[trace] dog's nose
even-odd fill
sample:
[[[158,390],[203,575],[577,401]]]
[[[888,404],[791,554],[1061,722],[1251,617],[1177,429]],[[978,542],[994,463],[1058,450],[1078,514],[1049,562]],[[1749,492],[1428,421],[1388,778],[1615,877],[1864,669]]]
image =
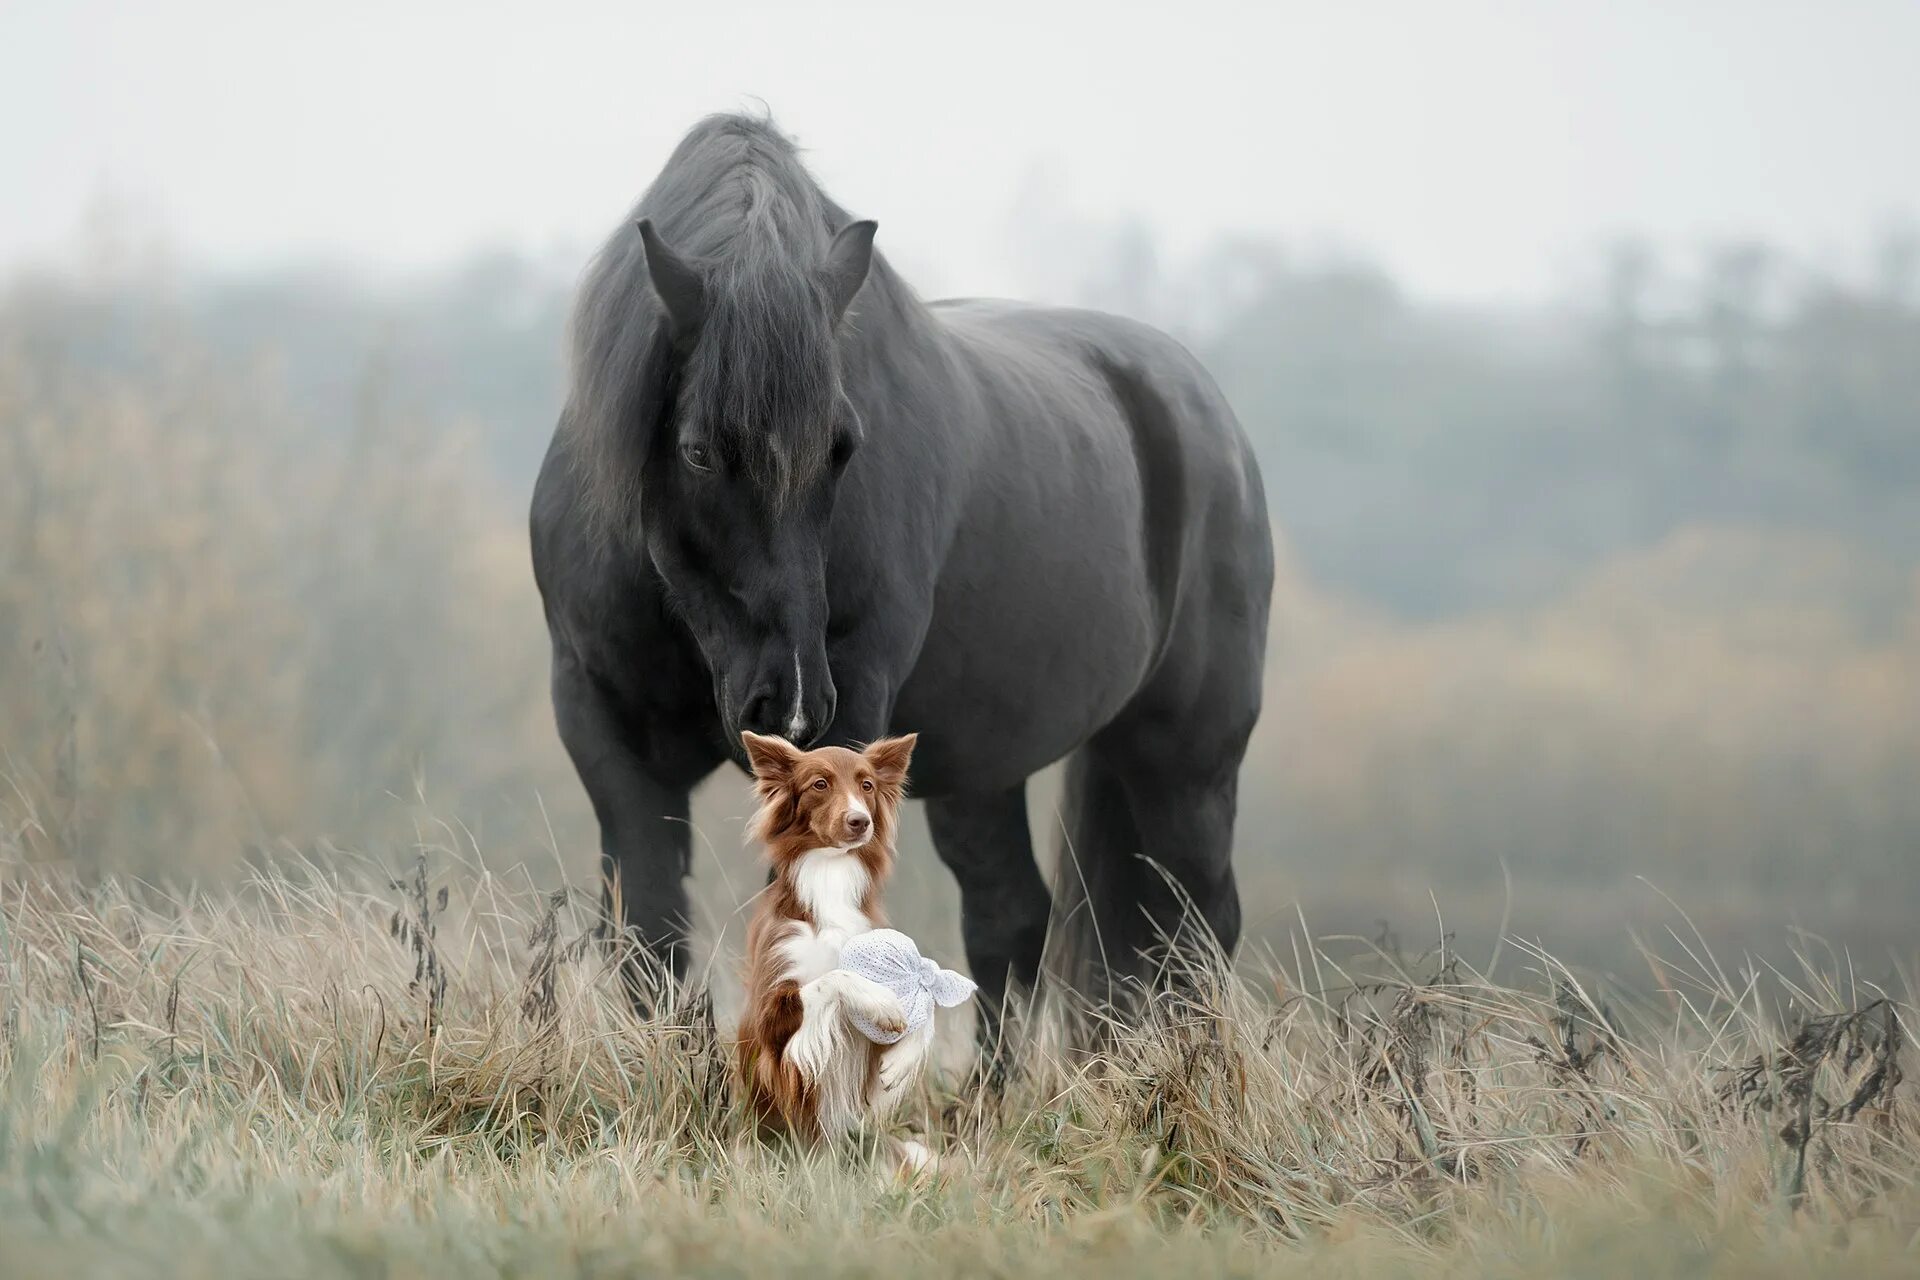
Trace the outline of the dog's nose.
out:
[[[855,836],[864,836],[871,827],[871,819],[867,814],[855,812],[847,816],[846,824],[851,834]]]

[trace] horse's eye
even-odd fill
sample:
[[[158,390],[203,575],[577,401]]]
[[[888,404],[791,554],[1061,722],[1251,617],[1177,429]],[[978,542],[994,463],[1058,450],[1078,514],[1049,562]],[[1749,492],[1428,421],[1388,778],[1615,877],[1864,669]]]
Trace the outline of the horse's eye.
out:
[[[681,456],[686,465],[696,471],[705,473],[711,471],[711,453],[707,446],[699,444],[687,444],[682,447]]]
[[[863,791],[870,792],[874,791],[874,782],[870,779],[862,779],[862,787]]]
[[[830,456],[831,466],[836,473],[843,469],[850,460],[855,450],[856,444],[853,433],[843,431],[834,438]]]
[[[819,791],[827,790],[829,785],[826,779],[822,778],[818,778],[813,781],[812,786],[814,790]]]

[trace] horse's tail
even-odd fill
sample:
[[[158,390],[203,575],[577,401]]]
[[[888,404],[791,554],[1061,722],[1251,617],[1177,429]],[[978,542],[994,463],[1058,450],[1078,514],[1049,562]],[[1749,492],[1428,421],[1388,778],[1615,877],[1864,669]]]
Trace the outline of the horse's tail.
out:
[[[1148,867],[1136,856],[1143,844],[1124,785],[1117,772],[1085,746],[1067,760],[1061,816],[1063,826],[1053,880],[1053,911],[1043,968],[1049,982],[1085,1010],[1112,1006],[1124,982],[1138,970],[1138,923],[1144,886],[1135,881]]]

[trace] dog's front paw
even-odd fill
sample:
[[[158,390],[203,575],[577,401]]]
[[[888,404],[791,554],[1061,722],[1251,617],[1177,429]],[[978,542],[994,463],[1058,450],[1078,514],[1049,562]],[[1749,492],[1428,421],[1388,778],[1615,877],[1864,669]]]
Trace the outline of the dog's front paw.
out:
[[[879,1081],[882,1089],[887,1095],[897,1094],[909,1086],[917,1075],[922,1059],[917,1055],[891,1055],[883,1057],[879,1071]]]
[[[905,1032],[907,1024],[906,1012],[898,999],[890,995],[883,999],[874,1001],[868,1012],[869,1019],[880,1033],[890,1035],[898,1035]]]

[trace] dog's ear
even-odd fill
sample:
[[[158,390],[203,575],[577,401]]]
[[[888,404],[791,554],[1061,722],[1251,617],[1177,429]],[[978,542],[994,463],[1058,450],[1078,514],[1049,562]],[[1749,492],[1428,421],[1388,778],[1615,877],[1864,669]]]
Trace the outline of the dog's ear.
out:
[[[917,740],[917,733],[879,740],[868,746],[862,753],[882,784],[897,788],[903,786],[907,776],[909,762]]]
[[[784,738],[742,732],[742,739],[755,779],[762,783],[775,785],[784,784],[790,777],[801,752]]]

